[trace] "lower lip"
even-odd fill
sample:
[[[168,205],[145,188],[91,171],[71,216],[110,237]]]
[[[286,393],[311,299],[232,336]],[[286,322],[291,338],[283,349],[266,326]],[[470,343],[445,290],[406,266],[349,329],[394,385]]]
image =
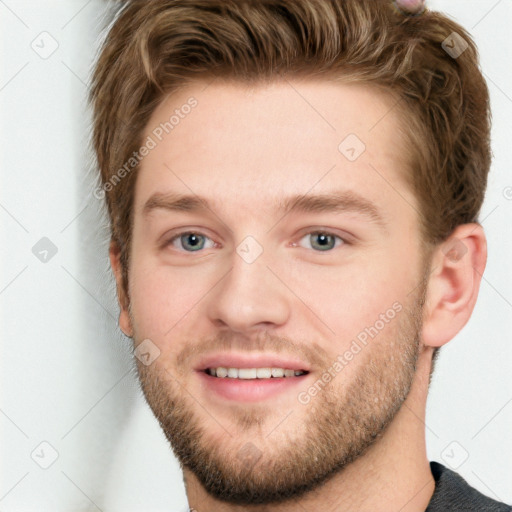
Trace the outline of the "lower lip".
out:
[[[257,379],[239,379],[214,377],[200,370],[199,376],[203,384],[208,390],[220,396],[225,399],[246,402],[255,402],[271,398],[283,392],[294,389],[304,383],[304,379],[310,374],[305,374],[300,376],[279,378]]]

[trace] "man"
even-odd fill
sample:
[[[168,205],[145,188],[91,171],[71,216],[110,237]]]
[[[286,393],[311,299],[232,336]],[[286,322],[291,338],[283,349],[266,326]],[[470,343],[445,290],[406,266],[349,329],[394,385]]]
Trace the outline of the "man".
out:
[[[110,258],[117,283],[122,331],[133,338],[143,392],[182,466],[189,506],[198,511],[273,510],[385,511],[512,510],[472,489],[460,476],[426,457],[424,421],[428,387],[437,351],[461,330],[473,311],[486,261],[486,236],[477,221],[490,165],[488,91],[478,67],[476,47],[463,28],[440,14],[385,0],[134,0],[126,3],[112,24],[96,66],[91,97],[94,108],[94,143],[112,227]]]

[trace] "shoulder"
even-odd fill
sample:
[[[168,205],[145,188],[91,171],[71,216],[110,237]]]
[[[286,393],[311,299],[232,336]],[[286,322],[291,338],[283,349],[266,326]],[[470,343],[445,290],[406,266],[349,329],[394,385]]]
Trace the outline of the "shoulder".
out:
[[[425,512],[468,512],[472,511],[501,512],[512,512],[512,506],[499,502],[484,495],[472,487],[458,474],[437,462],[431,461],[430,463],[431,471],[435,481],[435,490],[430,502]]]

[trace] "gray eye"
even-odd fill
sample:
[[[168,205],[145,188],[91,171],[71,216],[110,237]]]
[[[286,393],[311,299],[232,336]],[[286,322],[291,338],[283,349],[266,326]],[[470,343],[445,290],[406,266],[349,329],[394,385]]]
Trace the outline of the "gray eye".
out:
[[[166,245],[172,246],[172,247],[179,252],[198,252],[204,249],[210,249],[215,248],[216,245],[214,241],[206,235],[193,231],[184,231],[172,237]]]
[[[335,244],[335,239],[332,235],[321,233],[310,234],[311,238],[311,244],[313,248],[324,251],[324,250],[328,250],[334,248]]]
[[[203,249],[205,245],[206,236],[194,233],[185,233],[176,238],[180,241],[181,246],[185,250],[191,252],[197,251]]]
[[[190,234],[185,234],[180,237],[181,242],[184,249],[189,249],[193,251],[202,249],[205,243],[203,235],[199,235],[192,233],[188,233]]]
[[[340,237],[326,232],[313,232],[304,236],[301,240],[306,242],[306,248],[311,248],[317,251],[329,251],[336,247],[340,245],[343,241]],[[305,246],[301,244],[303,247]]]

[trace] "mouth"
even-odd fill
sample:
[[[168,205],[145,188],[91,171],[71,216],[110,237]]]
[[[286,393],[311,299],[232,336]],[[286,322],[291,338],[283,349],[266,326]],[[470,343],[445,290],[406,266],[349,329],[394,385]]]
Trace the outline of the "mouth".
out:
[[[306,370],[295,370],[290,368],[270,367],[246,368],[221,367],[214,367],[206,368],[203,372],[215,378],[220,378],[246,380],[274,379],[299,377],[310,373]]]
[[[205,354],[198,361],[194,368],[199,378],[205,396],[210,400],[214,398],[231,403],[235,402],[239,403],[258,402],[279,398],[287,393],[297,392],[298,388],[305,386],[305,382],[312,370],[311,366],[305,361],[289,355],[266,353],[253,353],[231,351]]]
[[[285,368],[225,368],[226,372],[220,371],[221,376],[226,373],[225,377],[210,374],[214,371],[219,372],[219,367],[197,372],[201,382],[205,395],[210,402],[214,397],[224,402],[245,404],[270,400],[276,400],[280,397],[290,397],[287,393],[297,394],[306,384],[309,372],[289,369],[285,377]],[[277,370],[273,373],[277,376],[272,376],[272,369]],[[260,375],[258,378],[258,370]]]

